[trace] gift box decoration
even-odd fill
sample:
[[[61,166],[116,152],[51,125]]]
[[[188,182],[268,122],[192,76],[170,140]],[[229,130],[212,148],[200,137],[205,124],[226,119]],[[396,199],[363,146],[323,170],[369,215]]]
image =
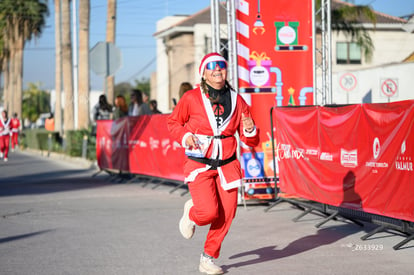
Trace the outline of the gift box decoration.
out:
[[[270,69],[272,62],[265,52],[259,54],[254,50],[250,56],[251,60],[248,61],[249,73],[249,82],[252,87],[258,87],[269,86],[270,82]]]

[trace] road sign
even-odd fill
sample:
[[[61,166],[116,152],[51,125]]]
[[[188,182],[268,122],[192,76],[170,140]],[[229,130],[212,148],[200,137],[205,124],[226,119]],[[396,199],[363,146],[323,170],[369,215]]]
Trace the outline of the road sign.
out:
[[[342,89],[348,92],[349,92],[355,89],[357,85],[357,78],[351,73],[346,73],[342,75],[339,80],[340,86]]]
[[[396,94],[398,90],[398,82],[396,79],[392,79],[388,78],[389,79],[381,80],[381,90],[382,94],[388,97],[392,97],[392,96],[396,95]]]
[[[114,75],[118,71],[121,66],[121,53],[120,49],[116,47],[113,43],[107,42],[98,42],[90,51],[91,68],[93,72],[94,72],[98,75],[107,77]]]

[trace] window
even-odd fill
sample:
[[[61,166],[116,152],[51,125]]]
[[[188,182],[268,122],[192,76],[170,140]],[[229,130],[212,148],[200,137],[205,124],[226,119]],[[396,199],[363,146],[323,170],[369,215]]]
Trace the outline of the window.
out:
[[[361,64],[361,50],[360,46],[353,42],[337,42],[336,49],[337,64]]]

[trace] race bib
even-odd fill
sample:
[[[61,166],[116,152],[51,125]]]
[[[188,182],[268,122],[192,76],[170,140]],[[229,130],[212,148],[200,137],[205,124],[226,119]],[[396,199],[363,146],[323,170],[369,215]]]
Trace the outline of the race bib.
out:
[[[207,152],[209,147],[210,147],[211,141],[214,138],[211,136],[197,134],[193,135],[197,138],[197,141],[196,142],[198,146],[196,147],[192,147],[191,149],[187,148],[184,153],[188,156],[199,158],[205,158]]]

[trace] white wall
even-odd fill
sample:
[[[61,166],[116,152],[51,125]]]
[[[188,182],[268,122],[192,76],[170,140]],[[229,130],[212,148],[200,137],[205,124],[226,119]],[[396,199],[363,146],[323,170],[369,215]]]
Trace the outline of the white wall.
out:
[[[350,38],[345,37],[343,33],[338,34],[334,30],[332,33],[332,71],[335,72],[347,70],[353,70],[366,68],[394,62],[401,62],[411,54],[414,52],[414,33],[409,33],[399,29],[388,30],[384,29],[382,30],[370,31],[369,33],[375,48],[373,54],[371,61],[366,61],[362,54],[362,64],[348,64],[344,65],[342,64],[336,65],[336,41],[341,42],[350,41]]]
[[[90,116],[90,120],[93,121],[93,107],[97,104],[99,100],[99,96],[102,94],[104,94],[104,91],[95,90],[91,90],[89,94],[89,106]],[[55,90],[51,90],[50,93],[50,99],[51,109],[54,114],[55,111],[56,94]],[[64,93],[62,90],[61,94],[62,110],[64,110]]]
[[[159,110],[165,113],[169,112],[169,95],[168,97],[169,89],[168,61],[168,57],[163,39],[163,37],[156,37],[157,56],[156,67],[157,74],[156,81],[156,87],[154,87],[157,101]],[[158,32],[166,29],[180,21],[186,18],[188,16],[169,16],[157,21],[157,27],[156,31]]]
[[[368,69],[333,73],[332,78],[333,102],[335,104],[358,104],[363,102],[363,98],[371,91],[372,103],[382,103],[398,101],[410,99],[414,99],[414,62],[409,63],[391,64]],[[350,85],[353,80],[355,85]]]

